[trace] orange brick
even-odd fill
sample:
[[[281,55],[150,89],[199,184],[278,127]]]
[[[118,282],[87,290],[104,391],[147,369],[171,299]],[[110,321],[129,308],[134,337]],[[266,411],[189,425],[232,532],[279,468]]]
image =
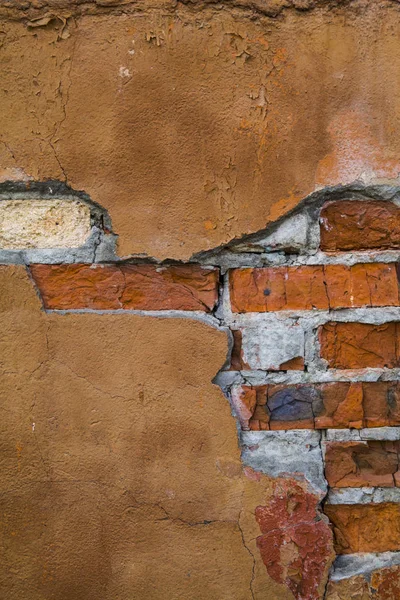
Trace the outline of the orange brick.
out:
[[[362,384],[363,392],[363,398],[364,420],[366,427],[371,427],[394,426],[400,425],[400,386],[399,382],[394,381],[390,382],[366,382]]]
[[[326,360],[331,368],[346,369],[360,369],[369,367],[376,368],[393,368],[399,366],[399,358],[397,350],[398,324],[394,322],[378,325],[355,323],[340,323],[330,322],[320,327],[319,334],[321,349],[321,357]]]
[[[335,546],[337,554],[347,554],[359,552],[375,552],[400,551],[400,504],[388,503],[356,505],[335,505],[325,504],[324,511],[333,525],[335,538]]]
[[[321,385],[322,406],[319,412],[317,408],[314,409],[315,415],[315,426],[317,429],[326,428],[350,427],[355,428],[362,428],[364,424],[363,420],[364,416],[363,394],[362,383],[330,383]]]
[[[377,441],[367,442],[331,442],[326,444],[325,465],[325,473],[329,486],[334,487],[395,487],[398,476],[400,447],[399,442]]]
[[[235,269],[230,272],[230,292],[233,312],[265,312],[287,310],[333,309],[369,306],[399,306],[399,295],[397,274],[395,264],[378,264],[357,264],[353,266],[339,265],[290,267],[276,267],[249,269]]]
[[[218,297],[218,269],[205,269],[197,265],[180,265],[160,268],[154,265],[108,265],[104,266],[80,264],[66,265],[43,265],[35,264],[30,267],[33,278],[41,294],[46,309],[84,309],[107,310],[121,309],[142,310],[177,310],[210,312],[215,305]]]
[[[255,420],[260,420],[259,413],[255,416],[255,405],[266,407],[269,418],[269,425],[271,429],[276,430],[300,429],[353,428],[392,426],[400,425],[400,382],[337,382],[318,384],[274,385],[248,387],[244,386],[243,390],[251,390],[251,415]]]
[[[327,203],[321,210],[321,249],[328,252],[353,250],[400,248],[400,209],[391,202],[379,201],[336,201]]]

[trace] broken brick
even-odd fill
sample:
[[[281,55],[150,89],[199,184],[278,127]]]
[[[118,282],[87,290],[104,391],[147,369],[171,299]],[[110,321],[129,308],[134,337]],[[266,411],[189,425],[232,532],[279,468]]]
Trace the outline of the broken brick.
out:
[[[400,442],[374,441],[363,442],[331,442],[326,444],[325,463],[325,473],[329,486],[334,487],[395,487],[398,476],[400,455]]]

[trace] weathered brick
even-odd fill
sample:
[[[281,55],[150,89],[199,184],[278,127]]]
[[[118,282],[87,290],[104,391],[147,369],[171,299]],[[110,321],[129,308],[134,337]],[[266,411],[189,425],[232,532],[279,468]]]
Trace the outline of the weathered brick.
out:
[[[321,210],[320,228],[321,234],[321,249],[328,252],[354,250],[400,248],[400,209],[391,202],[379,201],[336,201],[327,203]]]
[[[356,323],[342,323],[330,322],[320,327],[319,334],[321,349],[321,357],[326,360],[331,368],[346,369],[360,369],[369,367],[376,368],[396,368],[400,362],[397,342],[399,329],[397,323],[393,322],[379,325]]]
[[[314,428],[314,422],[313,403],[319,402],[320,398],[319,390],[313,386],[280,386],[268,386],[267,394],[268,394],[267,406],[270,413],[270,429],[285,429]]]
[[[249,364],[245,363],[243,358],[242,341],[242,332],[239,330],[232,330],[233,341],[233,345],[231,355],[230,370],[246,370],[250,369]]]
[[[246,415],[246,430],[249,420],[258,421],[253,423],[252,429],[259,429],[259,420],[266,422],[270,430],[304,429],[351,428],[358,429],[369,427],[400,426],[400,382],[392,382],[336,382],[317,384],[243,386],[243,401],[247,411],[251,408],[251,415]],[[235,391],[234,404],[241,393],[239,386]],[[256,406],[262,407],[264,412],[256,411]],[[247,401],[251,392],[251,402]]]
[[[270,429],[315,428],[319,429],[348,427],[359,428],[363,427],[363,406],[362,383],[353,383],[336,382],[324,384],[306,384],[285,386],[281,385],[270,385],[267,389],[267,406],[270,412]]]
[[[399,304],[399,293],[396,266],[392,264],[371,264],[309,266],[293,267],[276,267],[249,269],[235,269],[230,272],[230,293],[233,312],[263,312],[289,310],[333,309],[369,306],[395,306]]]
[[[381,504],[353,505],[335,505],[325,504],[324,511],[333,525],[335,537],[335,546],[337,554],[346,554],[360,552],[375,552],[396,551],[400,550],[400,504],[390,503],[379,503]]]
[[[325,472],[328,483],[331,487],[396,487],[399,474],[400,442],[376,441],[367,442],[331,442],[326,444],[325,465]]]
[[[396,381],[390,381],[388,382],[365,382],[362,384],[363,394],[364,419],[366,427],[372,427],[395,426],[400,425],[400,383]]]
[[[123,309],[138,310],[164,310],[211,311],[216,304],[218,289],[218,269],[204,269],[198,265],[180,265],[160,268],[154,265],[108,265],[104,266],[79,264],[65,265],[31,265],[32,276],[41,294],[46,309],[84,309],[107,310]]]
[[[363,391],[361,383],[349,383],[340,382],[319,385],[321,392],[321,403],[319,407],[315,407],[315,425],[316,429],[345,427],[360,428],[364,425],[363,420],[364,416]]]
[[[250,429],[249,422],[252,418],[257,404],[257,393],[256,389],[249,386],[234,386],[231,390],[231,399],[242,429],[246,430]]]

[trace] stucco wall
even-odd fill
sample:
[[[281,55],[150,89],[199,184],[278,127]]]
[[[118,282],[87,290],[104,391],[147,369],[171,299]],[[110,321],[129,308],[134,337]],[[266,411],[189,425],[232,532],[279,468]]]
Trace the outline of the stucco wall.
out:
[[[22,2],[1,2],[2,29],[1,148],[2,178],[60,179],[87,193],[110,212],[122,256],[138,253],[161,258],[189,258],[193,253],[216,246],[242,234],[258,230],[319,187],[351,182],[359,178],[397,179],[399,144],[399,7],[397,1],[295,2],[277,0],[255,3],[206,3],[62,2]]]
[[[400,7],[397,1],[268,0],[215,3],[38,0],[17,3],[1,0],[0,175],[0,390],[1,536],[0,595],[10,600],[200,600],[393,600],[400,591],[399,495],[397,486],[399,425],[397,409],[399,314],[399,129]],[[373,454],[372,465],[354,467],[352,449]],[[373,328],[373,364],[365,361],[366,346],[365,327]],[[276,388],[284,391],[290,409],[271,409]],[[344,461],[349,465],[353,479],[339,490]],[[361,528],[372,530],[384,526],[386,530],[364,540]],[[336,220],[323,213],[338,201]],[[316,414],[311,399],[319,393],[319,408],[327,411]]]

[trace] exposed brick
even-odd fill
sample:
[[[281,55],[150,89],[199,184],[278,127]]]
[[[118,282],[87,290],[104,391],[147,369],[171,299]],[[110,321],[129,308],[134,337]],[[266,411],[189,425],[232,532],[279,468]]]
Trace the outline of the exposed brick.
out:
[[[397,348],[398,324],[393,322],[379,325],[356,323],[340,323],[330,322],[320,327],[319,336],[321,347],[321,357],[326,360],[331,368],[346,369],[360,369],[369,367],[376,368],[393,368],[399,366],[400,362]]]
[[[322,399],[321,412],[316,411],[315,425],[316,429],[325,428],[346,427],[359,428],[363,427],[364,408],[363,401],[363,391],[361,383],[333,383],[321,385]]]
[[[326,445],[325,464],[325,472],[328,483],[331,487],[395,487],[399,474],[400,442],[376,441],[367,442],[331,442]]]
[[[231,391],[231,399],[241,426],[244,431],[250,429],[249,422],[252,418],[257,404],[257,393],[256,389],[249,386],[234,386]]]
[[[143,310],[166,310],[211,311],[217,302],[218,282],[218,269],[204,269],[198,265],[180,265],[160,268],[154,265],[108,265],[104,266],[79,264],[67,265],[42,265],[36,264],[31,266],[31,272],[47,309],[85,309],[108,310],[120,309]]]
[[[371,306],[395,306],[399,304],[399,292],[396,265],[392,264],[375,264],[337,265],[288,267],[276,267],[249,269],[235,269],[230,272],[230,292],[233,312],[262,312],[290,310],[332,309]]]
[[[305,365],[304,361],[304,357],[296,357],[285,362],[280,365],[280,370],[304,370]]]
[[[390,382],[366,382],[362,384],[363,392],[363,397],[364,419],[366,427],[372,427],[393,426],[400,425],[400,383],[395,381]]]
[[[246,413],[244,429],[249,427],[248,420],[253,420],[252,429],[261,428],[260,421],[265,422],[271,430],[305,429],[352,428],[395,426],[400,425],[400,382],[337,382],[318,384],[243,386],[243,400],[245,411],[251,410],[250,416]],[[235,389],[236,396],[232,399],[235,405],[241,395],[240,388]],[[256,407],[262,407],[264,412],[256,411]],[[240,409],[240,404],[238,414],[244,413]]]
[[[245,363],[243,358],[242,341],[242,332],[239,330],[232,330],[233,341],[233,345],[232,349],[231,356],[230,370],[243,370],[250,369],[249,364]]]
[[[390,568],[377,570],[372,574],[370,582],[371,592],[371,596],[376,600],[392,600],[400,597],[400,566],[394,566]]]
[[[276,429],[314,428],[314,422],[313,403],[318,402],[320,398],[319,390],[313,386],[281,386],[268,386],[267,394],[268,394],[267,406],[270,413],[270,429]]]
[[[400,248],[400,209],[391,202],[379,201],[336,201],[327,203],[321,210],[321,249],[330,252],[349,250]]]
[[[381,504],[353,505],[334,505],[326,504],[323,509],[333,525],[335,537],[335,546],[337,554],[346,554],[360,552],[375,552],[396,551],[400,550],[400,504],[390,503],[379,503]]]

